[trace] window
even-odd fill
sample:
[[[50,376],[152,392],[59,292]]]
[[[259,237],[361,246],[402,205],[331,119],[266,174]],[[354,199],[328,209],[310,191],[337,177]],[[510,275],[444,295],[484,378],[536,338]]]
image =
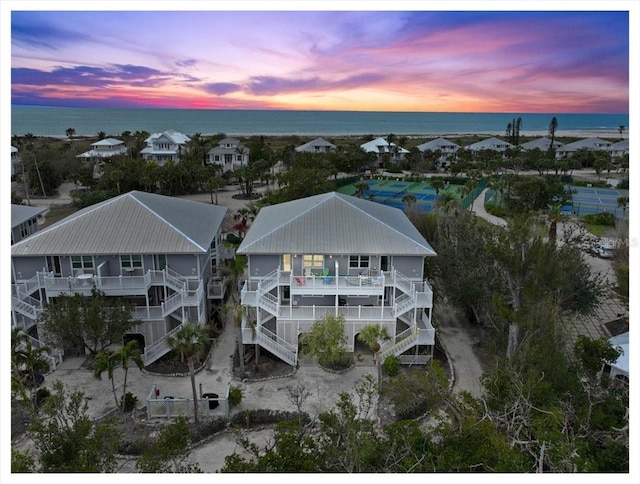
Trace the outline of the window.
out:
[[[121,263],[122,268],[142,268],[142,255],[120,255]]]
[[[93,256],[81,255],[83,256],[71,256],[72,268],[75,269],[93,269],[94,265],[93,260]]]
[[[368,268],[369,266],[369,256],[359,255],[351,255],[349,259],[349,267],[352,268]]]
[[[291,271],[291,254],[283,254],[282,257],[282,270],[285,271]]]
[[[225,154],[224,156],[225,160],[225,163],[232,163],[233,159],[232,158],[233,155],[229,154]]]
[[[237,155],[237,161],[241,162],[242,160],[242,155]]]
[[[218,154],[214,155],[214,160],[215,162],[219,162],[220,160],[220,155],[216,155]]]
[[[303,268],[324,268],[324,256],[317,254],[304,254],[303,257]]]

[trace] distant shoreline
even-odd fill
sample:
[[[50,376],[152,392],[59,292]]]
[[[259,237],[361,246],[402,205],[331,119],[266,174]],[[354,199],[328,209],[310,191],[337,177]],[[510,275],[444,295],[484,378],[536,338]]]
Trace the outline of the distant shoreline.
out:
[[[359,138],[366,136],[374,136],[387,137],[389,133],[369,133],[354,133],[346,134],[342,133],[320,134],[296,133],[264,133],[260,134],[244,133],[224,133],[229,137],[247,138],[261,136],[273,138],[297,137],[314,139],[319,138],[338,138],[342,139]],[[557,130],[554,137],[589,138],[593,137],[606,138],[629,139],[629,133],[625,130],[621,136],[618,130],[610,129],[595,130],[590,128],[585,130]],[[492,131],[484,132],[455,132],[398,134],[394,133],[395,136],[406,136],[410,138],[417,138],[434,139],[439,137],[448,138],[491,137],[505,137],[504,131],[498,132]],[[523,129],[519,134],[523,137],[549,137],[548,131],[536,130],[529,131]],[[36,135],[37,138],[67,139],[69,137],[62,135]],[[98,135],[75,135],[73,139],[95,139]],[[200,133],[205,137],[213,137],[221,133]],[[121,134],[107,134],[107,136],[121,137]],[[184,133],[190,136],[194,133]]]

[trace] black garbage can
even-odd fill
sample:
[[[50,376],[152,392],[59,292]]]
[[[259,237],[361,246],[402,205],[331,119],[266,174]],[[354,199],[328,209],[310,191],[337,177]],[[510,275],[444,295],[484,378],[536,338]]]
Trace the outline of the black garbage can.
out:
[[[209,409],[211,410],[216,408],[219,406],[219,402],[216,400],[209,400]],[[202,394],[203,398],[213,398],[217,399],[218,398],[218,394],[214,393],[206,393]]]

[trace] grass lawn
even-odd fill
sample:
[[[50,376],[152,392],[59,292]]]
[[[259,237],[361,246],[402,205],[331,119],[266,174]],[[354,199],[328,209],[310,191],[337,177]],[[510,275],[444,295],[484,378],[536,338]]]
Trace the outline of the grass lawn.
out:
[[[589,223],[582,221],[584,227],[591,233],[598,237],[601,237],[614,230],[614,228],[610,226],[606,225],[601,225]]]

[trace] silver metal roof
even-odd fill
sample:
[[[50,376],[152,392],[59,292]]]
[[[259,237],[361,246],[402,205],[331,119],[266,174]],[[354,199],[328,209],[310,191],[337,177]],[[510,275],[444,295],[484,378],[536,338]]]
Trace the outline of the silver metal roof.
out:
[[[36,217],[49,209],[45,207],[37,207],[22,205],[15,204],[11,204],[11,227],[13,228],[30,219]]]
[[[133,191],[83,209],[17,243],[12,246],[12,256],[89,254],[93,255],[191,253],[206,253],[228,209],[217,205],[136,191]]]
[[[419,255],[430,256],[436,255],[433,249],[401,210],[375,202],[333,192],[323,194],[262,208],[249,230],[237,252],[241,254],[281,254],[285,253],[330,254],[342,255],[351,254]]]

